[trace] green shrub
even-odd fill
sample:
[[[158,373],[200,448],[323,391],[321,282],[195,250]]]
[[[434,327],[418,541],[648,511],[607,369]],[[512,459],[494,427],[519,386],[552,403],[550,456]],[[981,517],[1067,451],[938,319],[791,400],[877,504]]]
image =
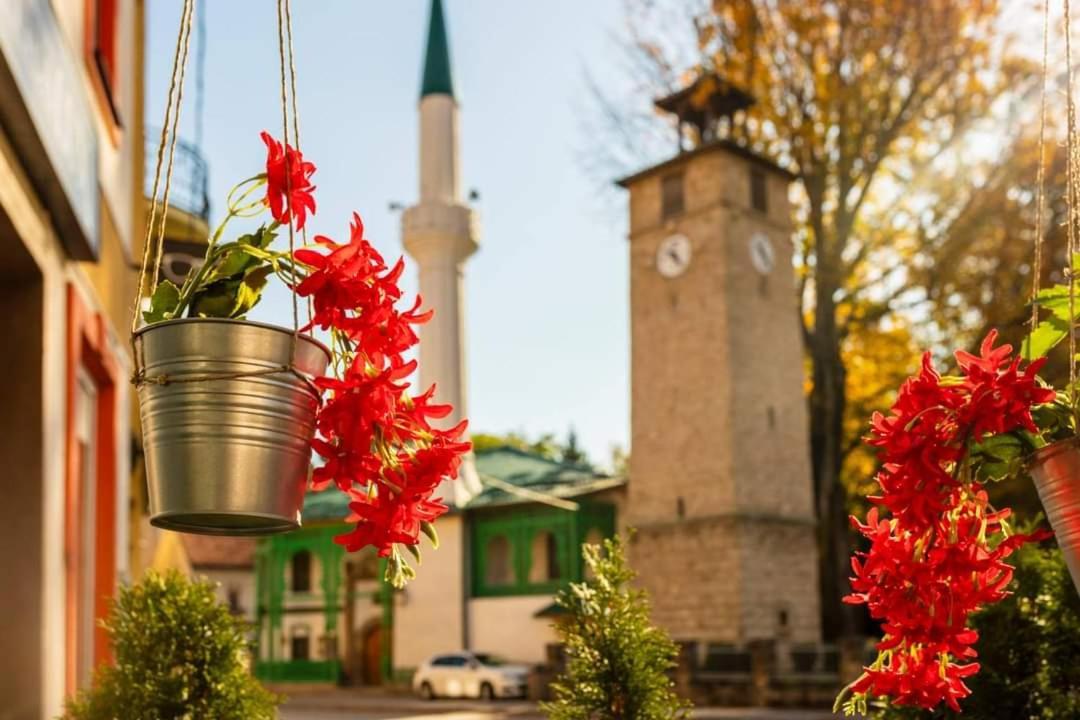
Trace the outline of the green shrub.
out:
[[[92,688],[67,701],[65,720],[271,720],[276,717],[277,697],[265,690],[246,668],[247,646],[244,623],[231,615],[227,607],[217,601],[210,582],[191,582],[174,571],[166,575],[150,573],[135,586],[122,588],[112,606],[105,624],[114,654],[114,662],[97,670]]]
[[[973,694],[961,703],[962,713],[940,711],[932,717],[969,719],[1048,720],[1069,720],[1080,717],[1080,601],[1061,554],[1057,549],[1043,549],[1029,544],[1009,558],[1016,568],[1011,597],[979,613],[972,621],[981,636],[976,646],[981,671],[967,682]],[[895,720],[931,717],[930,714],[909,709],[890,708],[879,713],[878,717]]]
[[[583,556],[593,578],[559,593],[557,603],[569,613],[558,630],[567,658],[566,672],[552,685],[556,701],[542,704],[541,709],[554,720],[656,720],[688,717],[689,704],[679,699],[667,674],[676,664],[678,649],[663,630],[652,626],[649,619],[649,603],[645,592],[628,587],[635,574],[627,565],[621,540],[606,540],[603,547],[589,544],[583,545]]]

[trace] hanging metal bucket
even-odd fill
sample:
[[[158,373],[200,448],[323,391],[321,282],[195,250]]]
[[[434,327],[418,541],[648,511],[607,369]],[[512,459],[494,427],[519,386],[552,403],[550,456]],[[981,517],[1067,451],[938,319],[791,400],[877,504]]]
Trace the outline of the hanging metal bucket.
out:
[[[1074,438],[1056,442],[1036,452],[1032,459],[1031,472],[1037,490],[1077,591],[1080,592],[1080,440]]]
[[[289,363],[293,332],[269,325],[223,319],[181,319],[140,328],[135,335],[135,351],[144,375],[138,389],[152,524],[161,528],[193,533],[227,535],[265,535],[297,529],[310,466],[312,436],[318,399],[315,389],[291,371],[276,370]],[[329,350],[315,340],[301,335],[297,340],[293,367],[310,376],[323,375],[330,358]]]

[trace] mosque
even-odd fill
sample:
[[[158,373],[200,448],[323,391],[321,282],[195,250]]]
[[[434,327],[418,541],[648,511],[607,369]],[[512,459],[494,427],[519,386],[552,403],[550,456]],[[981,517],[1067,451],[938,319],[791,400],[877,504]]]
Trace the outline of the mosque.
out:
[[[347,555],[331,539],[345,529],[346,499],[335,489],[307,496],[303,530],[261,541],[255,553],[256,674],[268,681],[367,684],[401,681],[430,656],[467,648],[534,665],[546,664],[556,653],[554,592],[583,576],[580,546],[634,527],[630,558],[653,601],[654,619],[684,646],[685,662],[702,673],[748,674],[751,649],[768,642],[780,667],[826,672],[830,662],[820,650],[817,568],[801,346],[793,287],[787,172],[715,131],[718,124],[754,101],[734,88],[704,79],[656,103],[703,140],[694,148],[618,182],[630,194],[631,456],[627,477],[613,477],[511,448],[490,449],[470,457],[460,480],[442,489],[452,511],[437,522],[441,543],[405,590],[394,591],[382,582],[382,562],[370,551]],[[420,387],[437,383],[439,399],[455,407],[449,426],[467,414],[464,293],[467,261],[480,245],[478,214],[461,199],[458,121],[446,22],[441,0],[432,0],[420,94],[419,200],[402,214],[402,243],[419,270],[420,295],[438,312],[420,334]]]

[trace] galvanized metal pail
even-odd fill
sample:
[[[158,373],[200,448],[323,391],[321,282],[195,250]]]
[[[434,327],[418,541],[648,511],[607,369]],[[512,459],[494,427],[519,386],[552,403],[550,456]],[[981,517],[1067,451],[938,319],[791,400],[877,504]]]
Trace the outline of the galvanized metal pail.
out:
[[[295,373],[273,370],[289,364],[292,331],[259,323],[219,319],[182,319],[149,325],[135,332],[135,350],[145,377],[138,387],[152,525],[190,533],[229,535],[264,535],[289,531],[301,525],[300,513],[310,466],[311,448],[318,399],[316,391]],[[328,349],[303,334],[297,340],[293,367],[310,376],[323,374],[331,356]]]
[[[1080,440],[1074,438],[1056,442],[1036,452],[1032,458],[1031,473],[1040,498],[1076,588],[1080,593]]]

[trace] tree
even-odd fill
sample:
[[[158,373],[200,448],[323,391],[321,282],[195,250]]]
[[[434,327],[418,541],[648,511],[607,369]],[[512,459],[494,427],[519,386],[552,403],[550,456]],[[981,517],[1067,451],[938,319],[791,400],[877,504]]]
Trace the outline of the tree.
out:
[[[546,433],[533,440],[518,432],[510,432],[505,434],[477,433],[471,436],[474,450],[480,452],[501,447],[512,447],[551,460],[586,466],[591,465],[585,452],[578,446],[576,434],[571,427],[566,444],[558,443],[553,433]]]
[[[585,453],[579,448],[577,436],[575,431],[572,426],[568,433],[566,444],[562,449],[561,460],[566,463],[577,465],[587,465],[588,463]]]
[[[163,575],[150,572],[139,584],[121,589],[105,624],[116,661],[97,670],[92,688],[67,701],[65,720],[180,720],[188,718],[214,718],[218,720],[273,720],[280,699],[264,689],[245,667],[247,648],[244,623],[233,617],[228,608],[217,601],[210,582],[190,582],[175,572]]]
[[[798,198],[796,244],[805,347],[809,361],[812,464],[821,555],[822,603],[827,637],[852,632],[854,614],[839,601],[846,588],[850,542],[845,488],[840,480],[849,439],[845,430],[849,383],[843,348],[848,337],[907,307],[926,302],[926,294],[906,272],[907,262],[920,247],[896,209],[911,199],[914,186],[931,181],[944,165],[965,166],[973,153],[965,144],[989,122],[1000,122],[1004,97],[1027,98],[1035,85],[1032,63],[1014,57],[1007,43],[996,41],[1000,12],[996,0],[736,0],[684,1],[660,22],[652,22],[664,2],[629,0],[632,60],[639,82],[656,94],[672,90],[693,78],[719,76],[749,91],[759,102],[726,127],[727,134],[793,171]],[[619,122],[615,143],[640,143],[640,120],[631,124],[609,99],[601,98],[602,116]],[[673,21],[682,26],[686,43],[669,34]],[[921,207],[912,201],[905,209],[918,213]]]
[[[585,544],[581,549],[592,579],[582,583],[575,583],[558,594],[557,602],[569,615],[558,627],[559,636],[565,647],[567,662],[566,672],[552,685],[556,700],[540,705],[552,720],[653,720],[688,717],[689,704],[679,699],[667,674],[676,664],[678,649],[664,631],[651,625],[649,618],[649,603],[645,592],[628,587],[635,575],[626,562],[621,539],[607,539],[603,545]]]
[[[845,406],[843,455],[841,469],[841,479],[848,501],[848,511],[863,516],[867,509],[865,496],[878,488],[873,480],[879,466],[876,449],[867,445],[863,440],[869,430],[869,419],[874,411],[886,411],[890,406],[901,383],[918,368],[919,350],[912,336],[909,324],[898,318],[887,326],[860,327],[845,338],[841,353],[847,370],[847,401]]]

